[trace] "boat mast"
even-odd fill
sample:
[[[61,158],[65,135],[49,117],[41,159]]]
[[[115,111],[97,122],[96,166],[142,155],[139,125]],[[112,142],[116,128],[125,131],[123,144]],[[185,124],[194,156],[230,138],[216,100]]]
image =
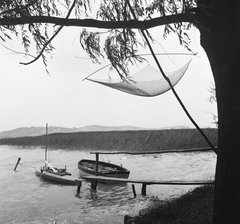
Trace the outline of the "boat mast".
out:
[[[48,123],[46,123],[46,141],[45,154],[45,161],[47,161],[47,156],[48,142]]]

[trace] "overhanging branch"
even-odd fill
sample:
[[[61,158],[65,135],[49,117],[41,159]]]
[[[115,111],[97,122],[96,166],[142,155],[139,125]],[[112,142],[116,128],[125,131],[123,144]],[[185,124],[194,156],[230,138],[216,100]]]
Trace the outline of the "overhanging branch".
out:
[[[32,63],[38,60],[44,52],[46,48],[57,35],[62,29],[65,26],[61,25],[63,26],[59,26],[61,27],[59,28],[58,29],[55,33],[45,44],[36,58],[35,57],[32,61],[25,63],[19,63],[22,64],[27,65]],[[76,0],[74,0],[74,1],[65,19],[68,19],[76,3]]]
[[[167,24],[175,23],[180,22],[187,22],[194,23],[194,18],[195,14],[191,12],[160,17],[159,17],[143,21],[130,20],[128,21],[103,21],[92,19],[70,19],[54,17],[46,16],[34,16],[28,17],[10,18],[8,17],[0,19],[0,26],[6,26],[10,25],[13,26],[18,25],[38,23],[46,23],[64,26],[87,27],[107,29],[128,28],[139,29],[143,29],[143,30]]]

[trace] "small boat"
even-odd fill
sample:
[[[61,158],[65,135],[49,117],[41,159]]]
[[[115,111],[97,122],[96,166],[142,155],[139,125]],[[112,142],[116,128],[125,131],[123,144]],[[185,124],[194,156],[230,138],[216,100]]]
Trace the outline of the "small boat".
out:
[[[66,168],[61,169],[52,167],[52,165],[46,161],[45,160],[45,165],[42,167],[41,167],[40,171],[36,171],[36,175],[48,181],[49,181],[60,184],[69,185],[75,185],[79,184],[75,180],[71,175],[72,174],[68,172],[67,173]]]
[[[115,178],[119,178],[128,179],[130,172],[130,171],[123,167],[110,163],[99,161],[98,162],[98,176],[109,177]],[[78,167],[80,176],[83,178],[85,177],[83,176],[95,175],[96,173],[96,162],[95,160],[91,160],[83,159],[78,162]]]
[[[52,166],[47,160],[47,154],[48,146],[47,141],[48,143],[47,135],[48,137],[47,128],[47,123],[46,126],[46,139],[45,158],[45,162],[44,166],[40,168],[40,171],[36,170],[36,175],[48,181],[49,181],[60,184],[69,185],[76,185],[78,184],[76,180],[71,175],[71,173],[67,172],[66,167],[60,169]]]

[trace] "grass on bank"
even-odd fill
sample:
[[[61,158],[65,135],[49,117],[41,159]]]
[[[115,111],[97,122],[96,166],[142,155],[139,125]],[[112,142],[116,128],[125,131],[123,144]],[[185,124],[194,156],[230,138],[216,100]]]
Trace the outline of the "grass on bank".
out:
[[[88,132],[66,133],[57,133],[48,135],[48,149],[81,150],[99,150],[127,151],[131,152],[136,151],[158,151],[172,149],[188,149],[210,147],[197,129],[170,129],[168,130],[153,130],[131,131],[121,131],[99,132]],[[0,139],[0,145],[10,145],[14,147],[33,148],[45,147],[46,143],[46,135],[41,135],[43,136],[11,138],[6,138]],[[209,139],[213,145],[217,145],[217,137],[218,129],[203,129],[205,134]]]
[[[184,195],[179,198],[173,199],[169,201],[154,204],[150,209],[149,207],[148,213],[142,216],[137,216],[124,223],[128,224],[132,223],[139,224],[212,224],[213,206],[213,186],[203,186],[197,188],[190,192]]]

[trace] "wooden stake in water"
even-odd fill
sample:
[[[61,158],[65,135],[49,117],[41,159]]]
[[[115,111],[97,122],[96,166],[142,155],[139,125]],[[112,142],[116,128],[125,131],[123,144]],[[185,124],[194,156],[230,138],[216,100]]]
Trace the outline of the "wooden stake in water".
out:
[[[15,166],[14,171],[16,171],[17,167],[20,162],[21,158],[19,157]]]

